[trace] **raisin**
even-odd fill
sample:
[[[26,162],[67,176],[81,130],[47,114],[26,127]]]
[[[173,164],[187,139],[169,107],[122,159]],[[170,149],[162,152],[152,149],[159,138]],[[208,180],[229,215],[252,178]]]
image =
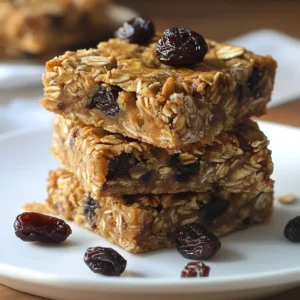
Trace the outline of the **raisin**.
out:
[[[14,223],[14,228],[16,236],[22,240],[28,242],[56,243],[64,242],[72,232],[70,226],[61,219],[38,213],[32,212],[26,212],[17,216],[17,217]]]
[[[124,271],[128,262],[117,252],[111,248],[99,247],[91,247],[86,250],[84,257],[84,261],[87,265],[94,273],[98,273],[107,276],[120,276]]]
[[[249,217],[244,218],[242,222],[244,227],[248,227],[251,223],[251,217],[247,216]]]
[[[204,217],[204,221],[207,222],[211,222],[216,218],[222,215],[228,209],[229,205],[229,201],[221,199],[214,195],[206,205],[205,204],[206,213]]]
[[[200,163],[201,162],[197,161],[191,164],[185,165],[182,164],[179,157],[179,154],[176,154],[172,156],[170,161],[171,165],[175,167],[175,169],[176,181],[181,182],[187,181],[190,177],[198,173],[200,169]]]
[[[143,183],[147,183],[151,180],[153,173],[153,171],[150,171],[146,173],[140,177],[140,178]]]
[[[254,67],[251,75],[248,80],[247,85],[249,90],[250,96],[255,97],[255,98],[260,97],[260,93],[261,91],[259,87],[260,81],[262,80],[263,74],[261,70],[260,70],[256,67]]]
[[[94,228],[95,230],[96,226],[95,220],[96,214],[95,210],[99,208],[99,201],[97,201],[93,199],[89,196],[88,196],[84,205],[84,214],[88,220],[90,225],[93,230]]]
[[[177,229],[175,233],[175,242],[177,249],[180,254],[186,258],[191,259],[197,259],[201,260],[204,259],[208,259],[215,255],[221,247],[221,243],[217,236],[210,232],[206,230],[203,226],[199,224],[194,222],[182,226]]]
[[[125,199],[126,204],[131,205],[139,201],[139,195],[123,195],[124,201]]]
[[[284,236],[290,241],[294,243],[296,243],[300,242],[300,216],[298,216],[288,222],[284,230]]]
[[[161,63],[172,66],[176,67],[180,67],[189,66],[202,62],[208,50],[208,46],[204,38],[199,34],[188,29],[184,28],[170,28],[164,31],[162,38],[157,42],[157,56]]]
[[[163,206],[160,204],[156,206],[155,209],[159,214],[163,209]]]
[[[144,44],[149,42],[154,37],[155,33],[155,27],[153,22],[143,17],[136,17],[124,23],[116,32],[116,37],[117,37],[123,40],[127,40],[131,43]]]
[[[64,18],[62,15],[49,15],[48,17],[50,25],[54,27],[59,27],[63,26]]]
[[[108,88],[103,86],[100,86],[99,88],[92,97],[91,96],[90,102],[87,108],[89,109],[93,109],[95,108],[99,109],[102,113],[108,116],[115,116],[119,114],[120,110],[120,108],[117,102],[118,97],[119,93],[121,90],[119,87],[115,86],[109,86]]]
[[[131,155],[127,153],[123,153],[118,156],[113,158],[109,161],[108,170],[108,172],[106,178],[108,180],[112,180],[117,179],[123,176],[125,176],[129,174],[130,161]]]
[[[210,267],[206,265],[202,262],[189,262],[182,271],[181,273],[181,277],[209,277]]]
[[[238,84],[237,85],[236,90],[236,94],[237,100],[238,102],[242,102],[242,101],[244,98],[244,89],[242,85]]]

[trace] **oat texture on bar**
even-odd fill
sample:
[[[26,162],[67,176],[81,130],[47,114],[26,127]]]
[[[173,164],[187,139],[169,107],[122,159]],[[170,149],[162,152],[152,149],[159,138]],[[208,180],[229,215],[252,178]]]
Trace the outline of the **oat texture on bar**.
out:
[[[270,100],[274,82],[276,63],[270,56],[259,56],[242,48],[207,40],[209,49],[204,61],[190,68],[176,68],[159,63],[156,54],[158,35],[147,45],[139,45],[116,39],[100,43],[97,49],[81,50],[66,53],[47,62],[43,79],[45,95],[40,103],[47,109],[74,121],[103,128],[109,132],[121,134],[163,148],[179,148],[198,141],[205,143],[212,141],[220,132],[230,130],[246,118],[265,114],[266,105]]]
[[[209,190],[214,190],[220,187],[225,189],[229,192],[245,192],[249,193],[270,192],[273,188],[273,182],[270,178],[273,170],[273,166],[266,136],[260,131],[256,123],[249,120],[237,126],[229,133],[223,132],[217,136],[214,142],[204,145],[198,142],[186,146],[179,150],[158,148],[149,144],[130,139],[118,134],[109,133],[101,128],[76,124],[58,115],[54,121],[54,137],[52,150],[54,157],[58,159],[66,169],[75,174],[86,191],[101,195],[106,194],[120,195],[125,194],[144,194],[151,193],[155,194],[184,192],[188,191],[205,192]]]
[[[93,231],[130,252],[140,253],[174,246],[174,232],[179,226],[193,222],[198,222],[202,224],[209,230],[220,236],[242,229],[255,224],[268,222],[272,213],[273,192],[263,193],[230,193],[224,189],[220,189],[216,192],[167,194],[157,195],[136,195],[116,197],[110,196],[102,197],[85,192],[77,179],[70,173],[62,169],[50,172],[48,186],[48,200],[43,204],[26,204],[24,209],[30,211],[45,212],[59,215],[69,220],[73,220],[80,225]]]

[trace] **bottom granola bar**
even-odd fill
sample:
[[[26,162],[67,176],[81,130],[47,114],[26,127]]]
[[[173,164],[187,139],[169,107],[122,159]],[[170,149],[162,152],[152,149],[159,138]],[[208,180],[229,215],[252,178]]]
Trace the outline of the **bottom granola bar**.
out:
[[[273,193],[267,193],[254,194],[248,193],[229,193],[224,190],[217,189],[213,192],[199,193],[187,193],[156,195],[134,195],[118,197],[106,196],[93,200],[93,195],[87,194],[80,185],[77,179],[70,173],[62,169],[50,172],[48,186],[49,197],[45,204],[41,206],[37,204],[29,204],[25,206],[25,210],[45,211],[49,213],[57,214],[69,220],[73,220],[80,225],[95,232],[130,252],[140,253],[173,246],[173,234],[177,227],[190,222],[200,222],[209,230],[220,236],[242,229],[254,224],[268,222],[272,214],[272,207]]]

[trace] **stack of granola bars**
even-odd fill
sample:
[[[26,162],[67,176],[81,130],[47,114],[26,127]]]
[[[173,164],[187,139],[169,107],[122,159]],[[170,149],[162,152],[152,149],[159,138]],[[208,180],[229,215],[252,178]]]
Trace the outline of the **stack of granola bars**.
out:
[[[99,44],[97,49],[81,50],[66,53],[47,62],[44,78],[45,95],[41,103],[46,109],[57,114],[54,123],[53,155],[61,162],[61,168],[49,174],[47,211],[74,221],[104,237],[130,252],[139,253],[174,246],[173,234],[180,225],[198,221],[209,230],[220,236],[245,228],[254,224],[268,222],[272,212],[273,182],[270,178],[273,166],[267,138],[249,117],[263,115],[270,99],[274,81],[276,62],[269,56],[258,56],[243,48],[206,40],[208,51],[203,61],[192,66],[178,68],[162,63],[157,57],[157,43],[161,36],[154,36],[149,43],[139,44],[117,38]]]

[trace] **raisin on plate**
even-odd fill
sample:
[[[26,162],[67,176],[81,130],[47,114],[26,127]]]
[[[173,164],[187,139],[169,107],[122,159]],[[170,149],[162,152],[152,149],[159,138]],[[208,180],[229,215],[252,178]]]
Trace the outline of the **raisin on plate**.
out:
[[[17,216],[17,217],[14,223],[14,228],[16,236],[22,240],[28,242],[56,243],[64,242],[72,232],[70,226],[62,220],[58,218],[38,213],[32,212],[26,212]]]
[[[189,262],[182,271],[181,273],[181,277],[209,277],[210,267],[206,265],[202,262]]]
[[[190,223],[180,227],[176,230],[175,237],[175,242],[177,249],[180,254],[186,258],[191,259],[196,259],[200,260],[212,258],[219,250],[221,245],[219,238],[212,233],[208,231],[201,225],[197,223]]]
[[[300,242],[300,216],[298,216],[288,222],[284,230],[284,236],[290,241],[294,243],[296,243]]]
[[[125,270],[127,262],[118,252],[111,248],[99,247],[91,247],[86,250],[84,257],[84,261],[87,265],[94,273],[98,273],[107,276],[120,276]]]

